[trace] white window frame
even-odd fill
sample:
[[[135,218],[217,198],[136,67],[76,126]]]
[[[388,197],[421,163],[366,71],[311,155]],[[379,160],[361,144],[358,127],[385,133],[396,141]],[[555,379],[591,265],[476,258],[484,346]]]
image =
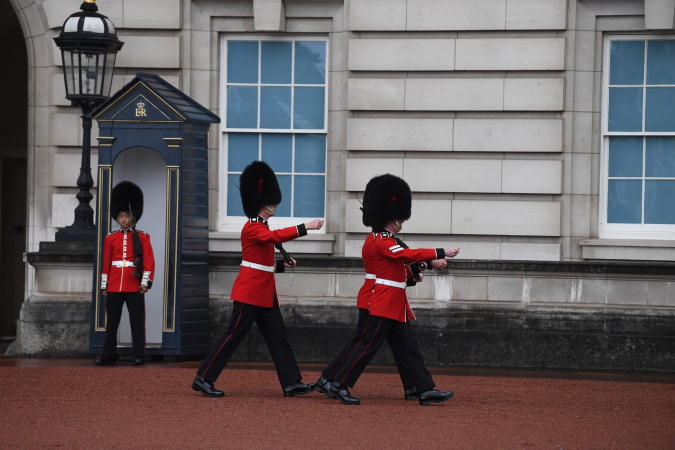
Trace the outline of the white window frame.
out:
[[[643,40],[647,41],[652,40],[674,40],[675,36],[669,35],[636,35],[614,34],[605,36],[603,51],[602,111],[601,116],[601,171],[599,195],[599,238],[606,239],[640,239],[663,240],[675,240],[675,225],[661,224],[616,224],[607,222],[608,191],[609,137],[614,136],[634,136],[638,137],[653,136],[675,136],[675,132],[608,132],[609,82],[611,41]],[[644,129],[646,94],[646,87],[675,87],[675,85],[649,85],[643,84],[643,129]],[[644,215],[645,187],[643,178],[642,196],[642,210]],[[647,56],[645,52],[644,82],[646,83]],[[645,150],[643,145],[643,174],[645,169]]]
[[[325,220],[327,205],[328,171],[328,130],[329,110],[328,106],[330,62],[329,47],[329,36],[302,35],[280,36],[250,35],[221,35],[220,92],[220,103],[221,121],[219,133],[220,146],[219,157],[219,172],[218,231],[225,232],[240,232],[243,225],[247,219],[242,216],[227,216],[227,199],[228,189],[237,189],[229,185],[227,164],[228,160],[228,133],[233,132],[259,134],[265,133],[288,134],[321,134],[326,135],[326,151],[324,173],[302,173],[302,176],[320,175],[325,177],[324,217],[275,217],[270,220],[270,229],[278,229],[303,223],[319,218]],[[258,128],[227,128],[227,85],[234,85],[246,86],[251,84],[245,83],[227,83],[227,43],[231,41],[321,41],[326,43],[326,61],[325,84],[294,84],[295,56],[295,45],[292,45],[292,87],[323,87],[325,91],[324,106],[324,122],[323,129],[293,129],[294,89],[291,89],[291,129],[260,129],[260,121],[261,51],[258,52]],[[291,192],[291,198],[281,200],[291,202],[291,212],[293,211],[294,191],[294,177],[292,177]],[[320,230],[308,232],[312,234],[326,234],[326,226]],[[295,159],[295,139],[293,139],[292,155]],[[289,86],[287,85],[265,84],[265,86]],[[292,173],[277,173],[277,175],[292,175]],[[259,141],[259,158],[261,150],[261,145]],[[291,164],[294,171],[294,159]]]

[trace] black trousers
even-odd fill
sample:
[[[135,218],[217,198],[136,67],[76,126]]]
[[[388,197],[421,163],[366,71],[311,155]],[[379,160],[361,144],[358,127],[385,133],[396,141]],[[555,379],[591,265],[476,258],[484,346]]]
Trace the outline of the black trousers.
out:
[[[120,293],[108,292],[106,298],[107,324],[105,334],[103,349],[103,355],[107,357],[115,357],[117,352],[117,333],[122,314],[124,302],[126,303],[130,319],[133,347],[133,357],[142,359],[145,355],[145,303],[144,294],[137,292],[124,292]]]
[[[334,359],[323,371],[322,374],[327,380],[333,380],[333,376],[344,364],[348,358],[354,351],[357,345],[364,339],[365,335],[366,327],[369,321],[369,310],[359,308],[359,316],[355,335],[351,338]],[[398,348],[394,345],[389,337],[387,339],[391,348],[400,377],[405,390],[411,389],[415,386],[414,382],[410,376]]]
[[[265,308],[234,301],[231,321],[226,331],[213,348],[196,373],[212,383],[216,381],[234,352],[244,339],[254,322],[255,322],[264,338],[273,360],[281,386],[284,387],[302,379],[293,351],[288,341],[284,321],[275,298],[274,308]]]
[[[384,341],[388,340],[394,352],[398,352],[405,365],[408,373],[419,393],[432,389],[435,385],[432,377],[426,368],[420,349],[409,322],[400,322],[390,319],[371,315],[367,325],[364,337],[344,363],[334,375],[334,381],[348,387],[353,387],[358,379],[365,369]]]

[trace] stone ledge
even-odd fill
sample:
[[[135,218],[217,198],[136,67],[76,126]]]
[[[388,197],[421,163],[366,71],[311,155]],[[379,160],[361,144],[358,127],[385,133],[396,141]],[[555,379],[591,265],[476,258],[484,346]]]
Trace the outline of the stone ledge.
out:
[[[457,271],[504,271],[532,273],[540,272],[611,274],[660,275],[673,276],[675,272],[675,263],[668,261],[510,261],[488,260],[448,260],[448,268],[438,274],[447,274]],[[40,251],[27,253],[26,258],[29,263],[34,266],[41,263],[86,263],[93,264],[94,243],[40,242]],[[362,259],[353,257],[318,255],[304,254],[296,258],[301,266],[311,268],[339,268],[360,269],[364,266]],[[209,254],[209,261],[212,268],[216,266],[239,266],[241,259],[241,252],[220,252],[211,250]],[[323,236],[317,242],[330,242],[334,237],[330,235],[312,235],[312,237]],[[296,253],[288,246],[289,253]]]
[[[671,261],[675,260],[675,241],[665,240],[642,240],[628,239],[624,240],[612,239],[591,239],[589,240],[584,240],[579,243],[582,247],[582,255],[584,259],[599,260],[616,260],[639,261]]]

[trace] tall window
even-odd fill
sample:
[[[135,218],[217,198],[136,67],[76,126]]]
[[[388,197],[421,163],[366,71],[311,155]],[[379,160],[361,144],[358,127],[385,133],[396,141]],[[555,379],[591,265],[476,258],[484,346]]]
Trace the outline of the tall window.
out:
[[[601,197],[601,237],[612,238],[638,238],[675,239],[675,39],[671,37],[611,36],[606,39],[603,103],[603,150],[602,159],[603,179]]]
[[[222,135],[220,202],[220,229],[239,232],[244,214],[237,186],[242,170],[255,159],[265,161],[276,173],[283,196],[273,223],[279,226],[298,223],[303,218],[325,218],[326,175],[327,91],[327,39],[314,37],[308,38],[224,37],[222,46],[223,76],[221,83],[223,120]]]

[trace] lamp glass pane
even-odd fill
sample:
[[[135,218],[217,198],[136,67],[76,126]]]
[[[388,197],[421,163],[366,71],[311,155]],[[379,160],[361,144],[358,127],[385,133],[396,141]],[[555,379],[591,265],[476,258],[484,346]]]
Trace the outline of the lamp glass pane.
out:
[[[75,63],[77,56],[77,54],[71,51],[63,50],[62,53],[63,61],[64,67],[63,65],[65,79],[66,93],[67,96],[79,93],[79,80],[76,84],[76,74],[74,68],[78,66]]]
[[[114,71],[116,57],[116,53],[107,53],[105,60],[105,72],[103,82],[102,96],[109,97],[111,93],[111,88]]]
[[[97,33],[101,33],[101,34],[105,33],[105,29],[104,24],[102,19],[98,17],[84,17],[83,31]]]
[[[97,69],[97,59],[98,54],[89,52],[81,52],[81,59],[80,57],[81,65],[80,69],[82,88],[82,94],[87,95],[97,95],[99,91],[97,83],[98,78]]]

